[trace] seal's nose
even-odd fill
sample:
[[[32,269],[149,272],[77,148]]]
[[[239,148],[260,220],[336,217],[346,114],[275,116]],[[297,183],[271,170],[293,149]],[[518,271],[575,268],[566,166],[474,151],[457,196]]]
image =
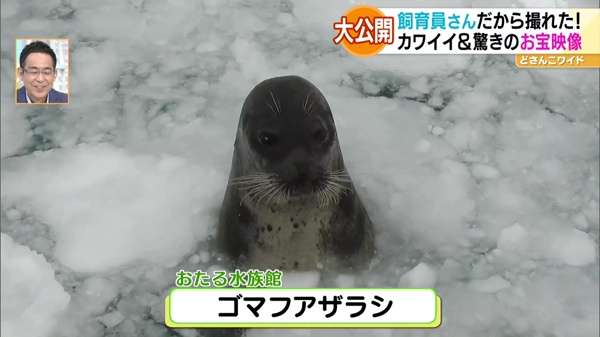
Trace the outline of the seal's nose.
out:
[[[306,179],[308,168],[308,164],[309,158],[308,154],[306,150],[302,148],[294,148],[285,159],[284,163],[285,167],[286,179],[291,181],[295,181],[303,179]]]
[[[320,181],[322,174],[322,170],[317,158],[313,157],[305,148],[297,148],[292,151],[283,162],[282,178],[288,183],[300,189],[304,188],[312,190]]]
[[[282,173],[282,178],[289,183],[296,185],[303,184],[310,180],[311,173],[310,175],[309,171],[310,171],[308,163],[298,161],[294,161],[285,165],[285,167]]]
[[[310,178],[309,177],[308,167],[307,163],[303,162],[296,162],[293,164],[295,171],[296,180],[301,181],[305,181]]]

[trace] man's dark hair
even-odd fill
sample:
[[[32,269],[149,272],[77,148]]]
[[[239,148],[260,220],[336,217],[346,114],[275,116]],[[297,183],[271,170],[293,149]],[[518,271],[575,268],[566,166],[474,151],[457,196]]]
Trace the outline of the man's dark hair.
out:
[[[49,45],[44,42],[40,41],[34,41],[24,47],[20,55],[20,66],[23,70],[25,63],[25,61],[28,55],[32,53],[44,53],[50,55],[53,60],[53,68],[56,69],[57,58],[55,53]]]

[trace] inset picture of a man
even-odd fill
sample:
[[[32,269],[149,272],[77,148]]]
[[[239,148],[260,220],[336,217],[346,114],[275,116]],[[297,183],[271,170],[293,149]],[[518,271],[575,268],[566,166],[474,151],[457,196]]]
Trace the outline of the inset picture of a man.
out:
[[[44,40],[18,39],[16,41],[17,66],[16,93],[16,103],[21,104],[52,104],[54,103],[65,104],[69,102],[69,87],[68,82],[69,74],[68,57],[69,53],[68,48],[68,40],[64,39],[48,39]]]

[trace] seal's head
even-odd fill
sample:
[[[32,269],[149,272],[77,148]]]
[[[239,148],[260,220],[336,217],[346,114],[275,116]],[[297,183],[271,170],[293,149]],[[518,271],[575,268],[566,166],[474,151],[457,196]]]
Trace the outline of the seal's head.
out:
[[[335,126],[329,105],[319,89],[307,80],[297,76],[285,76],[268,79],[260,83],[250,92],[243,105],[239,123],[234,156],[236,172],[232,170],[230,182],[240,188],[245,200],[258,204],[262,202],[270,205],[304,198],[318,201],[321,207],[337,202],[344,191],[350,188],[350,179],[344,169],[343,159],[339,148]]]

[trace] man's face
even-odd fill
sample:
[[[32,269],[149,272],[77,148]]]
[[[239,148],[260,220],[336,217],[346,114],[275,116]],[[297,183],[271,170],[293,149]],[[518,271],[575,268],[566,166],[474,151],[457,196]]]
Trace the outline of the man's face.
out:
[[[43,53],[31,53],[26,57],[24,64],[24,69],[20,69],[20,75],[26,89],[28,95],[31,100],[36,103],[46,103],[46,98],[53,85],[56,76],[53,65],[53,60],[50,55]]]

